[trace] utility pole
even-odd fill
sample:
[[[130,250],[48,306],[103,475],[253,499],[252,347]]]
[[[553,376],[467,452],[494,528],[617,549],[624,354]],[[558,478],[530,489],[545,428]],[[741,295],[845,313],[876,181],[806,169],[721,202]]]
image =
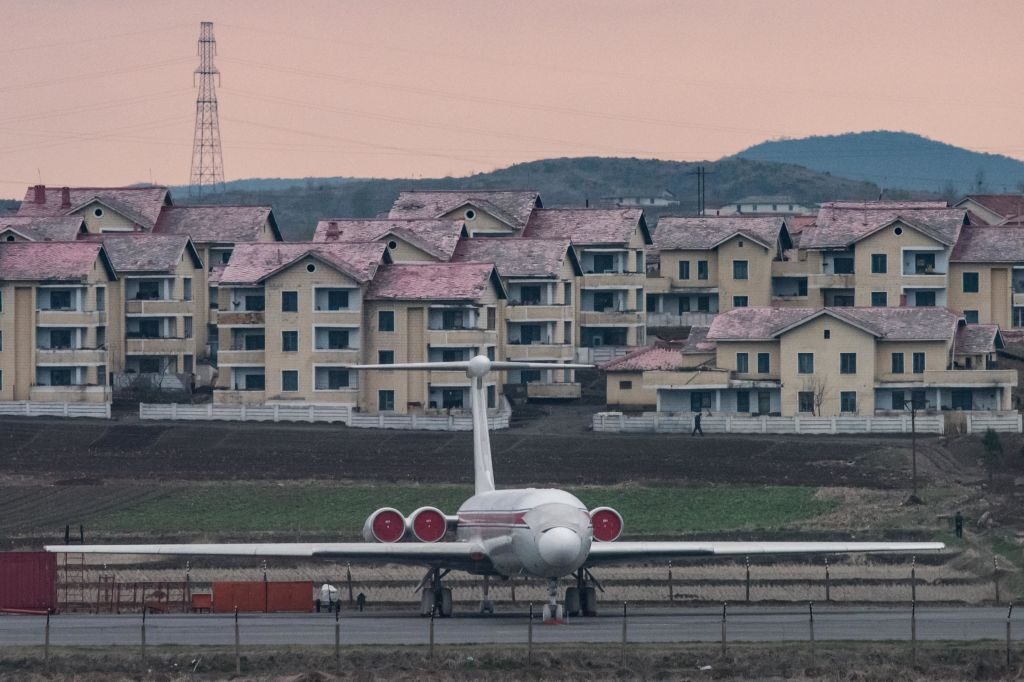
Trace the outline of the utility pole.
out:
[[[905,402],[905,407],[909,406],[911,414],[912,438],[912,494],[908,501],[911,504],[920,504],[923,502],[918,495],[917,464],[916,431],[916,412],[917,406],[913,399]]]
[[[198,43],[199,66],[194,73],[194,85],[198,84],[194,138],[190,177],[189,195],[199,197],[206,193],[223,190],[224,176],[216,88],[220,81],[219,71],[214,64],[214,57],[216,53],[216,43],[213,32],[213,22],[201,22],[201,31]]]
[[[703,165],[698,165],[694,171],[687,173],[687,175],[695,175],[697,180],[697,216],[704,216],[706,211],[706,175],[709,173]]]

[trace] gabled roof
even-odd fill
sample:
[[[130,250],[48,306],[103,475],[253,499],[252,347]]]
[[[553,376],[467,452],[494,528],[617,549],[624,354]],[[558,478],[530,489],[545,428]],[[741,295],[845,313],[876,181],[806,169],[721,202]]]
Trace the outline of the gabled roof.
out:
[[[533,190],[408,190],[400,193],[393,204],[388,217],[401,219],[418,218],[439,218],[461,207],[471,206],[484,211],[518,231],[524,229],[533,210],[542,206],[539,193]]]
[[[682,351],[684,355],[693,354],[701,354],[714,353],[718,345],[714,341],[707,338],[710,328],[702,326],[693,326],[690,330],[684,347]]]
[[[85,228],[84,219],[80,216],[54,216],[38,217],[16,216],[0,216],[0,240],[4,232],[9,230],[30,241],[74,241]]]
[[[367,282],[375,276],[381,263],[389,259],[386,253],[386,245],[379,243],[352,243],[320,244],[309,242],[294,243],[251,242],[238,244],[219,278],[219,285],[234,285],[257,284],[307,257],[317,260],[341,272],[359,283]]]
[[[653,345],[640,348],[625,355],[600,365],[600,369],[611,372],[622,371],[650,371],[665,370],[669,371],[679,369],[684,366],[682,352],[683,342],[658,341]]]
[[[30,217],[67,215],[97,201],[123,215],[144,229],[152,229],[161,213],[163,207],[170,205],[170,196],[167,188],[158,186],[105,188],[97,187],[28,187],[17,215]],[[40,202],[36,201],[37,191],[44,200]],[[63,202],[66,189],[69,202]]]
[[[328,219],[319,221],[312,241],[326,243],[341,242],[377,241],[387,236],[393,236],[412,245],[438,260],[447,261],[451,259],[459,240],[465,233],[464,220],[413,219]]]
[[[102,244],[95,242],[79,241],[77,242],[0,242],[0,280],[9,281],[82,281],[87,278],[99,257],[111,279],[117,278]]]
[[[950,257],[951,262],[981,263],[988,262],[996,263],[1017,262],[1024,262],[1024,227],[1013,226],[1001,227],[968,227],[962,230]]]
[[[499,298],[505,298],[505,291],[494,265],[490,263],[402,263],[387,265],[379,270],[370,285],[367,294],[367,299],[386,300],[466,300],[475,301],[481,298],[492,284],[497,290]]]
[[[882,340],[895,341],[948,340],[953,338],[960,316],[946,308],[934,307],[862,307],[827,307],[823,308],[739,308],[717,315],[712,324],[707,338],[713,340],[771,340],[816,318],[826,315],[856,327]]]
[[[1024,195],[1020,194],[970,194],[959,201],[953,206],[960,207],[969,201],[973,202],[998,215],[1004,219],[1024,215]]]
[[[523,277],[554,278],[559,276],[565,259],[569,258],[574,271],[578,275],[582,273],[576,254],[568,239],[490,238],[465,239],[458,244],[452,260],[458,262],[486,262],[493,263],[502,277]]]
[[[784,241],[783,248],[790,246],[786,224],[786,219],[782,217],[753,217],[737,216],[715,217],[680,217],[664,216],[659,219],[654,236],[654,245],[660,251],[683,249],[702,250],[712,249],[737,236],[744,236],[769,249],[773,248],[780,239]]]
[[[135,272],[174,272],[184,253],[188,254],[196,268],[203,268],[203,263],[191,239],[186,235],[157,235],[145,233],[141,234],[107,235],[102,236],[102,243],[115,270],[120,273]]]
[[[955,339],[955,354],[960,355],[973,355],[994,353],[998,349],[1003,347],[1003,343],[999,333],[999,325],[991,324],[961,324],[957,331]]]
[[[270,206],[209,205],[175,206],[164,208],[152,232],[160,234],[187,234],[197,243],[228,243],[253,242],[258,240],[264,226],[268,222],[276,240],[280,242],[282,238]]]
[[[563,209],[538,209],[534,211],[523,234],[526,238],[561,239],[570,239],[574,245],[626,245],[637,229],[641,231],[645,245],[653,243],[641,208],[565,208]]]
[[[899,221],[946,245],[953,245],[966,221],[966,212],[961,209],[945,207],[943,202],[829,202],[822,205],[814,223],[803,230],[800,240],[801,248],[813,249],[846,247],[874,233]]]

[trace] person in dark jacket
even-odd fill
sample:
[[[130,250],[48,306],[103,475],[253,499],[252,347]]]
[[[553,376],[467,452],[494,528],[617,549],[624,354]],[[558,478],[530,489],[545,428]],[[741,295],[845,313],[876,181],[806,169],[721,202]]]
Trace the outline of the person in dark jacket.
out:
[[[963,538],[963,525],[964,519],[962,513],[958,510],[955,515],[954,519],[955,529],[955,534],[957,538]]]
[[[697,435],[699,433],[702,437],[704,434],[701,425],[701,420],[702,416],[700,411],[694,414],[694,424],[691,436]]]

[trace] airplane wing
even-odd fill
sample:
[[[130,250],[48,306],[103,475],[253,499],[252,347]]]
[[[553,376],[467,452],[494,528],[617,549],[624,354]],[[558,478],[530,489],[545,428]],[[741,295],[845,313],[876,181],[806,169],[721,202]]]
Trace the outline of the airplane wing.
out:
[[[436,543],[336,543],[192,544],[84,545],[51,545],[44,548],[50,553],[209,556],[298,557],[356,562],[372,562],[426,565],[439,565],[447,567],[484,569],[490,566],[490,561],[480,548],[470,543],[458,542],[440,542]]]
[[[817,554],[868,553],[912,553],[942,550],[946,545],[936,542],[900,543],[894,542],[671,542],[593,542],[587,562],[588,566],[646,560],[694,557]]]

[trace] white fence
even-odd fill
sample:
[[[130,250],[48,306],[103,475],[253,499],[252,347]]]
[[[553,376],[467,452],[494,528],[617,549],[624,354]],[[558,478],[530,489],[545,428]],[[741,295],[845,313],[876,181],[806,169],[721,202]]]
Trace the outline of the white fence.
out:
[[[74,418],[92,418],[111,419],[111,403],[59,402],[33,401],[6,401],[0,403],[0,415],[31,416],[50,416]]]
[[[355,412],[349,404],[329,405],[291,405],[275,404],[239,405],[209,404],[196,406],[177,404],[139,404],[139,418],[145,420],[230,421],[305,422],[326,422],[341,423],[356,428],[370,428],[416,430],[472,431],[472,420],[470,415],[449,415],[383,414],[372,415]],[[505,429],[509,427],[511,408],[508,402],[502,398],[502,407],[497,413],[489,417],[489,428],[494,429]]]
[[[818,417],[808,416],[785,417],[716,415],[701,417],[702,430],[707,433],[776,434],[840,434],[863,433],[911,433],[911,416],[865,416]],[[693,429],[694,413],[670,413],[648,412],[638,416],[627,416],[620,412],[599,412],[593,416],[593,431],[598,432],[623,432],[688,433]],[[917,416],[916,432],[942,434],[944,430],[944,419],[941,414]]]
[[[974,413],[966,415],[966,430],[967,434],[976,433],[983,433],[989,429],[998,432],[1005,432],[1022,433],[1022,415],[1018,413]]]

